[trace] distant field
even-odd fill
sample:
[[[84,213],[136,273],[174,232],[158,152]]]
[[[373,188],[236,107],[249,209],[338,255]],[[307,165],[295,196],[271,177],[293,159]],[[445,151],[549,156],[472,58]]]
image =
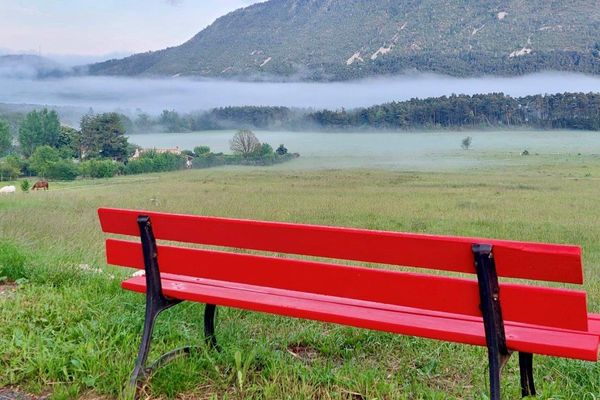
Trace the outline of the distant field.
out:
[[[18,387],[32,394],[54,394],[54,398],[114,398],[119,395],[133,366],[143,321],[144,297],[121,290],[118,281],[131,271],[107,267],[96,209],[103,206],[392,230],[579,244],[583,247],[589,310],[600,313],[600,158],[585,154],[581,156],[545,156],[530,162],[449,172],[412,172],[373,170],[293,170],[293,163],[285,169],[255,168],[210,169],[51,184],[50,191],[0,197],[0,274],[10,278],[0,284],[0,386]],[[484,349],[222,308],[218,316],[217,334],[223,352],[205,352],[164,367],[151,381],[144,393],[153,398],[254,399],[405,399],[486,398],[487,365]],[[538,356],[533,360],[540,398],[597,399],[600,392],[600,364]],[[202,305],[182,304],[160,315],[155,333],[154,355],[187,344],[202,344]],[[518,364],[514,358],[504,370],[503,387],[505,399],[519,398]],[[244,367],[236,367],[235,352],[240,352]]]
[[[256,137],[275,148],[283,143],[290,151],[299,153],[301,157],[293,162],[284,164],[278,167],[288,169],[307,169],[356,168],[398,170],[442,171],[499,166],[529,165],[550,162],[566,161],[581,156],[596,156],[600,160],[600,131],[507,129],[503,130],[494,129],[409,131],[391,132],[379,131],[341,132],[281,131],[256,131]],[[182,149],[191,149],[200,145],[209,146],[213,152],[230,153],[229,141],[236,131],[216,130],[184,133],[154,133],[129,135],[129,141],[146,148],[156,147],[161,148],[177,146]],[[472,137],[471,149],[467,151],[461,149],[461,141],[468,136]],[[525,149],[531,154],[528,158],[520,155]]]

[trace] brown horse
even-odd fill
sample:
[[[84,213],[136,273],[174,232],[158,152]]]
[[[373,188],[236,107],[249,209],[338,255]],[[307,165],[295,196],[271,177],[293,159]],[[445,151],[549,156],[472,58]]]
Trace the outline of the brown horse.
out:
[[[32,190],[36,190],[40,189],[49,190],[49,186],[47,181],[45,180],[39,180],[41,181],[37,181],[32,187]]]

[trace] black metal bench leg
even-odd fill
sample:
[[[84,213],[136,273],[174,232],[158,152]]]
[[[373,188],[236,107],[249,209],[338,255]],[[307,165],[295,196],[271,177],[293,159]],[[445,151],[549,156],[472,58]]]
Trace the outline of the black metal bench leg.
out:
[[[500,400],[500,396],[501,392],[500,390],[501,374],[501,361],[500,356],[497,350],[488,349],[489,363],[489,372],[490,394],[490,400]]]
[[[215,333],[216,305],[210,304],[205,304],[204,321],[204,331],[206,344],[212,348],[219,350],[218,346]]]
[[[533,366],[533,354],[529,353],[519,352],[519,359],[520,377],[521,383],[522,397],[535,396],[536,392],[534,383]]]
[[[146,368],[146,364],[151,344],[153,328],[157,315],[164,310],[173,306],[181,302],[180,300],[171,299],[164,296],[162,292],[160,273],[158,263],[158,255],[156,243],[151,224],[150,217],[144,215],[140,215],[137,220],[139,228],[144,260],[146,287],[146,306],[144,326],[140,345],[134,369],[131,375],[128,388],[131,393],[126,393],[126,397],[135,397],[137,393],[137,385],[140,380],[147,378],[153,367]],[[159,359],[154,365],[168,359],[174,358],[177,354],[186,353],[185,350],[168,353]]]
[[[146,363],[150,349],[154,324],[157,316],[160,312],[178,303],[179,302],[167,302],[164,304],[158,304],[162,301],[155,301],[150,297],[147,298],[146,312],[142,337],[134,369],[131,375],[130,382],[130,387],[136,388],[139,381],[146,378],[148,375],[148,371],[152,368],[146,368]]]
[[[500,400],[501,396],[500,384],[501,370],[503,365],[510,355],[506,345],[505,333],[500,303],[500,293],[497,274],[491,245],[483,244],[474,244],[472,248],[477,275],[480,295],[480,306],[483,318],[489,361],[490,395],[490,400]]]

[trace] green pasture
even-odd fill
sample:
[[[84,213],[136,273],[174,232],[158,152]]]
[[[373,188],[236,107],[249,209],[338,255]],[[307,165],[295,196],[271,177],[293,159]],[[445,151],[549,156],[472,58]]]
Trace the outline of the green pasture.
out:
[[[133,271],[107,267],[96,209],[102,206],[379,229],[577,244],[583,247],[589,311],[600,313],[600,159],[591,155],[561,159],[549,157],[535,163],[451,172],[407,172],[375,170],[346,170],[294,171],[292,163],[284,169],[256,168],[222,168],[59,183],[50,182],[50,191],[0,196],[0,387],[15,388],[34,395],[50,395],[55,398],[118,398],[132,369],[143,323],[144,297],[121,289],[119,281]],[[202,347],[202,304],[181,304],[160,315],[156,329],[153,356],[186,344],[201,345],[201,350],[160,370],[143,389],[141,398],[224,399],[487,399],[487,357],[484,349],[231,309],[219,309],[217,335],[223,351],[215,352]],[[534,365],[540,399],[600,399],[600,364],[536,356]],[[518,366],[515,357],[504,370],[503,395],[507,400],[520,397]]]

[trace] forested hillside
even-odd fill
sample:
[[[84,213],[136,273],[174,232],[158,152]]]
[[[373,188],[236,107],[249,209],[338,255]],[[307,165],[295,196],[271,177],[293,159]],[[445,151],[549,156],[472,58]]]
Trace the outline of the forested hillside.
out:
[[[404,0],[271,0],[238,10],[220,18],[182,45],[164,50],[139,54],[120,60],[113,60],[89,66],[89,73],[104,75],[130,75],[205,76],[252,79],[262,77],[281,77],[320,80],[340,80],[417,70],[461,76],[488,74],[513,75],[542,70],[578,71],[600,74],[600,6],[596,0],[491,0]]]

